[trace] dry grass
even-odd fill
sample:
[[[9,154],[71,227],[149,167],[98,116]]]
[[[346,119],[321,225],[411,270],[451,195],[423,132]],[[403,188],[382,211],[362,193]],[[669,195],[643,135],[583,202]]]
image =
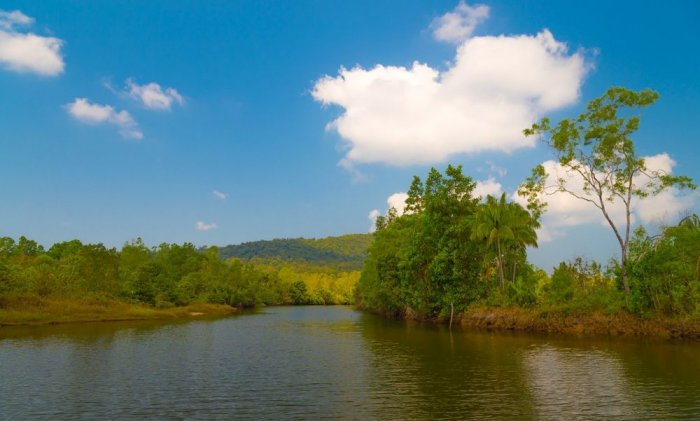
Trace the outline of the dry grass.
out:
[[[236,309],[225,305],[198,303],[183,307],[175,307],[162,309],[127,303],[110,299],[92,298],[44,298],[33,295],[0,296],[0,325],[21,325],[48,324],[91,321],[113,321],[159,319],[172,319],[194,317],[217,316],[233,313]]]
[[[598,312],[581,315],[570,315],[552,312],[546,313],[528,309],[518,308],[471,308],[460,315],[460,321],[463,326],[473,328],[495,330],[513,330],[580,335],[641,336],[667,338],[685,338],[700,339],[700,320],[677,318],[659,317],[644,319],[623,311],[608,315]]]

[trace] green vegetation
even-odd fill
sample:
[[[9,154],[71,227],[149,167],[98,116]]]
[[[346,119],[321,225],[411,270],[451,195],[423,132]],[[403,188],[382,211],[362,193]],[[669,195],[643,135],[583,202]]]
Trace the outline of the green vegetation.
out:
[[[448,166],[444,175],[432,168],[425,181],[415,176],[409,190],[406,211],[400,216],[393,209],[377,220],[376,231],[357,289],[357,300],[363,308],[399,317],[446,320],[455,311],[478,322],[464,324],[480,325],[480,317],[474,312],[500,312],[509,321],[513,313],[523,316],[531,326],[545,326],[553,320],[578,320],[582,316],[609,323],[615,320],[682,320],[700,321],[700,219],[693,214],[676,226],[663,227],[659,236],[649,237],[642,226],[629,236],[632,199],[657,194],[670,186],[695,188],[690,179],[647,170],[643,158],[637,156],[630,135],[639,127],[639,117],[620,117],[617,111],[626,108],[642,107],[653,103],[657,95],[651,91],[633,92],[614,87],[602,97],[591,102],[586,113],[574,120],[565,120],[552,129],[547,119],[527,130],[526,134],[549,133],[552,137],[546,140],[555,151],[560,164],[582,178],[584,191],[571,193],[599,207],[621,245],[621,262],[612,259],[607,267],[580,259],[561,263],[550,275],[527,262],[526,246],[537,246],[535,230],[544,211],[543,194],[547,194],[544,168],[538,167],[519,190],[528,200],[527,210],[516,203],[509,203],[504,194],[498,199],[490,196],[481,201],[473,195],[475,184],[459,167]],[[627,211],[627,222],[621,231],[608,216],[607,208],[614,197],[624,204]],[[573,192],[562,178],[554,191]]]
[[[357,289],[358,301],[362,307],[394,315],[422,318],[438,318],[466,310],[468,306],[477,303],[506,304],[529,304],[534,302],[538,281],[543,275],[526,262],[525,247],[534,243],[537,220],[526,210],[517,204],[507,202],[504,195],[498,200],[492,197],[482,203],[472,194],[476,184],[471,178],[462,174],[462,167],[448,166],[444,175],[432,168],[424,183],[416,176],[408,192],[406,213],[400,217],[391,209],[388,214],[377,219],[377,229]]]
[[[348,235],[318,239],[277,239],[266,241],[257,241],[225,246],[219,249],[220,256],[225,259],[233,257],[243,259],[261,258],[266,259],[277,259],[289,261],[303,261],[326,266],[330,266],[340,270],[360,270],[367,255],[367,249],[373,238],[370,234],[350,234]]]
[[[648,107],[659,98],[658,93],[648,89],[637,92],[618,87],[612,87],[602,96],[589,102],[586,112],[573,119],[565,119],[553,127],[547,117],[523,132],[528,136],[540,136],[550,148],[559,165],[574,178],[558,178],[554,186],[545,186],[547,174],[542,164],[533,169],[531,177],[521,186],[520,193],[528,197],[530,208],[540,213],[543,208],[542,195],[564,192],[579,200],[585,201],[599,209],[615,235],[620,247],[621,280],[626,292],[630,292],[628,264],[628,247],[632,225],[631,216],[633,202],[637,199],[656,195],[669,188],[696,188],[690,178],[685,176],[673,176],[661,170],[648,169],[644,159],[637,154],[631,135],[639,129],[640,116],[625,116],[632,111]],[[609,214],[613,201],[624,204],[625,224],[616,223]]]
[[[199,251],[191,244],[164,244],[148,249],[140,239],[124,245],[121,250],[107,248],[101,244],[82,244],[79,240],[57,243],[46,250],[34,241],[21,236],[18,241],[4,236],[0,241],[0,323],[72,320],[89,320],[164,317],[187,313],[186,306],[200,306],[206,303],[237,307],[286,304],[350,304],[353,300],[353,290],[359,276],[359,271],[344,271],[333,267],[274,259],[253,259],[245,261],[233,258],[224,260],[219,257],[219,250],[214,247]]]

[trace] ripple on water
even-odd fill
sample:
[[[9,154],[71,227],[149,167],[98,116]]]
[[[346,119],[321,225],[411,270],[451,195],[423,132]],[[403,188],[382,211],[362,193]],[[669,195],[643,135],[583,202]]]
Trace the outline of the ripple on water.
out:
[[[54,329],[29,330],[26,335],[16,334],[0,343],[0,418],[87,419],[216,418],[273,419],[285,418],[394,419],[563,419],[650,419],[700,418],[700,347],[696,344],[681,345],[554,340],[530,336],[478,333],[386,321],[343,307],[281,307],[224,319],[172,324],[142,323],[65,326]]]

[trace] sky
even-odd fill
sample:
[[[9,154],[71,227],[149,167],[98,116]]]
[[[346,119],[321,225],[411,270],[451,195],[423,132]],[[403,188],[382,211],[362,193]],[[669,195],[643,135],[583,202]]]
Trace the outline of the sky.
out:
[[[654,168],[699,179],[700,101],[700,3],[693,1],[488,2],[426,1],[101,1],[41,0],[0,2],[0,236],[26,236],[46,245],[75,238],[117,247],[140,236],[149,245],[170,242],[221,245],[271,238],[318,237],[370,231],[372,219],[392,206],[399,208],[413,175],[424,177],[432,166],[443,170],[448,163],[464,165],[464,172],[478,181],[478,194],[513,193],[535,165],[542,163],[556,171],[550,152],[534,138],[524,138],[521,130],[545,115],[555,120],[576,115],[610,86],[658,90],[661,100],[642,113],[642,125],[635,137],[637,150]],[[616,253],[616,240],[594,209],[565,197],[553,197],[543,221],[539,248],[530,252],[532,262],[545,268],[578,256],[605,261]],[[700,213],[699,193],[671,191],[635,206],[634,221],[653,230],[690,212]]]

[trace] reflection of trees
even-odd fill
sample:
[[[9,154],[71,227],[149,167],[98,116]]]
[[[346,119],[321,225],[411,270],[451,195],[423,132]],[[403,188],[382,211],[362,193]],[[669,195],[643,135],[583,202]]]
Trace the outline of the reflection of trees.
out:
[[[700,376],[700,345],[690,343],[680,344],[619,339],[602,340],[558,339],[543,345],[532,346],[524,355],[524,365],[528,370],[529,386],[538,417],[547,418],[558,417],[565,413],[596,419],[611,417],[626,419],[664,419],[679,417],[695,417],[699,416]]]
[[[380,419],[394,419],[417,418],[423,419],[458,418],[486,419],[496,417],[516,419],[528,418],[532,412],[522,365],[521,350],[531,342],[528,338],[456,330],[451,333],[448,329],[432,326],[412,326],[402,322],[387,321],[371,316],[363,316],[361,320],[362,332],[370,352],[368,376],[371,406],[377,410],[376,417]]]
[[[524,354],[524,360],[529,376],[529,386],[538,416],[545,419],[553,419],[565,414],[596,419],[611,417],[628,417],[641,418],[645,413],[634,405],[629,395],[630,386],[625,378],[622,363],[617,357],[608,353],[591,349],[587,350],[555,347],[547,345],[533,347]]]
[[[210,349],[212,322],[169,323],[153,321],[132,322],[86,323],[4,329],[0,343],[0,393],[3,398],[0,404],[0,418],[63,418],[83,414],[93,414],[87,418],[112,418],[120,411],[128,411],[142,403],[147,393],[156,392],[166,383],[161,376],[173,375],[174,370],[186,367],[194,357],[173,349],[188,350],[188,346],[183,346],[191,331],[197,330],[198,351]],[[182,387],[183,395],[192,394],[188,387]],[[152,366],[155,361],[159,367]]]

